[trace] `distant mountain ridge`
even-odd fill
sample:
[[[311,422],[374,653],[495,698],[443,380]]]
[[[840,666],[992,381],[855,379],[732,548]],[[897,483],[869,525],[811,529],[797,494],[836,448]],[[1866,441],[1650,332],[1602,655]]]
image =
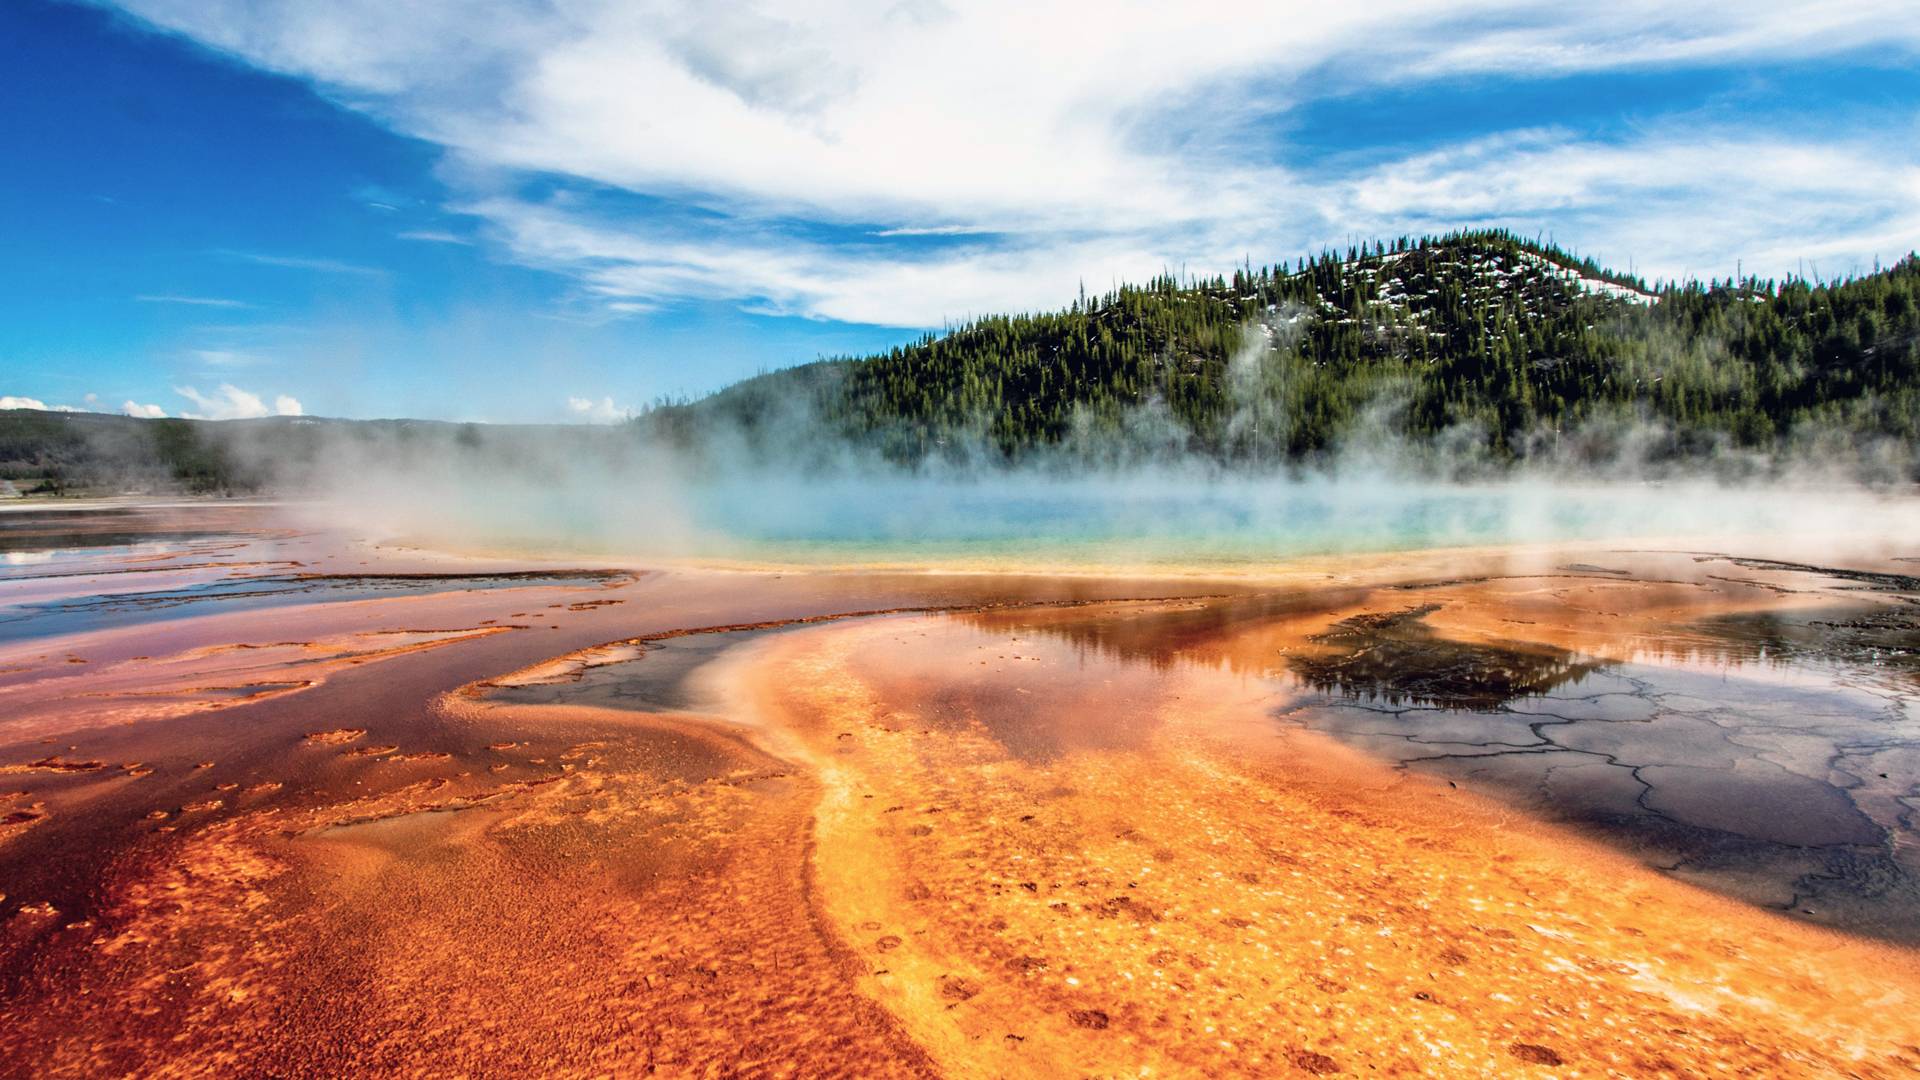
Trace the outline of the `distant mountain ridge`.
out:
[[[216,421],[178,418],[155,419],[72,411],[0,410],[0,480],[13,481],[20,494],[91,492],[99,489],[241,493],[268,490],[287,477],[282,466],[316,463],[334,440],[379,443],[402,453],[409,447],[477,447],[483,443],[549,445],[590,452],[618,434],[608,429],[571,425],[493,425],[413,419],[354,420],[300,416]]]
[[[1182,457],[1239,469],[1308,464],[1395,441],[1417,452],[1437,447],[1488,466],[1541,456],[1608,462],[1627,452],[1675,462],[1734,451],[1756,456],[1815,451],[1875,457],[1885,478],[1913,480],[1920,438],[1920,257],[1837,283],[1750,280],[1650,286],[1567,252],[1497,230],[1380,243],[1203,280],[1160,277],[1048,313],[985,317],[877,356],[820,360],[750,378],[697,401],[660,404],[618,429],[279,418],[217,422],[0,411],[0,479],[219,489],[270,486],[272,463],[310,459],[331,435],[384,439],[395,446],[559,443],[591,454],[612,440],[661,443],[697,460],[802,466],[862,454],[909,467],[945,459],[990,467],[1038,460],[1123,465]]]

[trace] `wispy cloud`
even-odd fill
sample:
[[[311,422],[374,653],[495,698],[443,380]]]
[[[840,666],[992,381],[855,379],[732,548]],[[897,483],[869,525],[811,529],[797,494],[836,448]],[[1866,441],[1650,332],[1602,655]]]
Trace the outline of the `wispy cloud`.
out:
[[[1549,5],[1475,0],[1439,5],[1412,0],[1340,5],[1226,0],[1212,5],[1087,6],[1062,0],[955,5],[859,0],[781,6],[511,2],[481,18],[461,4],[307,4],[297,0],[119,0],[128,11],[266,69],[299,77],[398,131],[443,146],[458,204],[490,225],[512,257],[572,276],[582,296],[629,306],[697,297],[830,319],[924,326],[973,311],[1059,304],[1082,279],[1092,286],[1166,267],[1223,271],[1248,254],[1277,257],[1348,236],[1478,223],[1561,223],[1561,239],[1626,256],[1653,274],[1732,266],[1776,273],[1815,247],[1861,262],[1880,246],[1920,245],[1904,178],[1920,161],[1912,135],[1826,129],[1797,141],[1759,127],[1691,134],[1654,124],[1599,143],[1578,132],[1509,132],[1435,157],[1388,146],[1345,173],[1286,146],[1285,117],[1316,94],[1445,86],[1464,77],[1530,80],[1582,73],[1746,65],[1866,54],[1893,65],[1920,55],[1920,27],[1907,0],[1655,2]],[[539,176],[542,190],[625,191],[708,216],[700,232],[672,231],[646,212],[610,213],[598,199],[526,195],[522,179]],[[352,273],[371,272],[323,259],[243,255],[263,264]],[[1833,213],[1809,213],[1805,197],[1845,199]],[[1842,175],[1864,161],[1885,190]],[[456,243],[452,235],[416,229],[405,239]],[[1762,167],[1744,168],[1738,154],[1766,153]],[[1878,134],[1878,161],[1861,149]]]
[[[1624,262],[1631,256],[1647,277],[1730,276],[1737,258],[1749,269],[1775,273],[1792,269],[1800,258],[1836,255],[1855,269],[1876,254],[1897,257],[1920,240],[1920,158],[1889,155],[1884,147],[1861,141],[1791,141],[1768,132],[1657,125],[1618,142],[1593,142],[1560,131],[1532,132],[1483,140],[1392,161],[1337,184],[1330,193],[1329,214],[1357,232],[1387,233],[1493,222],[1578,240],[1588,251]]]
[[[386,275],[387,271],[381,268],[363,265],[330,258],[273,254],[222,249],[217,253],[224,257],[259,265],[324,273],[377,277]]]
[[[399,239],[422,242],[470,246],[474,241],[446,231],[430,230],[409,230],[396,234]]]
[[[889,228],[873,231],[871,235],[884,238],[910,236],[956,236],[989,234],[998,231],[985,226],[973,225],[942,225],[938,226],[908,227]]]
[[[234,309],[250,308],[254,306],[246,302],[229,298],[160,294],[142,294],[132,297],[136,302]]]
[[[932,255],[794,241],[749,229],[689,238],[635,224],[588,219],[565,207],[499,199],[473,208],[496,222],[504,244],[516,260],[573,276],[584,292],[612,311],[639,310],[673,298],[731,299],[743,301],[758,312],[900,327],[939,325],[943,320],[1031,306],[1035,297],[1070,298],[1084,279],[1103,288],[1119,279],[1140,279],[1172,266],[1165,251],[1123,246],[1125,239],[1098,238],[1066,243],[1030,243],[1021,249],[992,244],[950,247]],[[1213,252],[1225,265],[1238,257],[1238,248]],[[1097,281],[1082,278],[1087,267],[1103,268]]]
[[[192,349],[190,355],[201,363],[209,366],[231,368],[254,366],[270,362],[268,359],[257,354],[227,349]]]

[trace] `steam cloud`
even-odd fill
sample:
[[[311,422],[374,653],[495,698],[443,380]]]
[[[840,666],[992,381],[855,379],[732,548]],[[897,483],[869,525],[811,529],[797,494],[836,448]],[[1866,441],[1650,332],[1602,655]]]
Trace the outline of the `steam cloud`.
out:
[[[1892,441],[1861,445],[1797,432],[1770,454],[1704,442],[1631,410],[1597,414],[1575,429],[1509,436],[1524,452],[1519,464],[1494,459],[1486,432],[1465,425],[1425,440],[1400,435],[1396,387],[1379,388],[1359,424],[1331,453],[1308,463],[1283,457],[1299,371],[1285,311],[1248,333],[1229,366],[1231,463],[1193,452],[1191,435],[1162,404],[1150,401],[1116,418],[1079,417],[1058,445],[1007,466],[983,439],[953,441],[925,460],[900,465],[839,437],[795,400],[744,425],[710,424],[691,445],[672,445],[647,423],[538,428],[439,424],[310,426],[296,450],[266,425],[233,430],[227,449],[288,495],[316,522],[392,541],[459,550],[590,555],[606,558],[857,563],[1241,566],[1309,553],[1582,539],[1731,538],[1759,535],[1886,554],[1903,536],[1920,534],[1920,507],[1893,491],[1914,473],[1913,448]]]

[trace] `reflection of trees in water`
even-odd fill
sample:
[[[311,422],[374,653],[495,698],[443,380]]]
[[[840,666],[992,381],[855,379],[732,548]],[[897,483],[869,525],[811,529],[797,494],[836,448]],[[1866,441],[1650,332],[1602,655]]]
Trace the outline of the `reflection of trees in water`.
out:
[[[1274,624],[1338,610],[1364,600],[1365,590],[1333,589],[1175,602],[1127,603],[1072,609],[980,612],[955,616],[987,632],[1042,635],[1068,642],[1081,652],[1164,670],[1195,663],[1253,677],[1268,677],[1282,667],[1319,692],[1456,708],[1489,708],[1519,698],[1542,695],[1605,665],[1551,645],[1486,644],[1446,639],[1425,622],[1432,606],[1354,616],[1311,638],[1293,637],[1276,628],[1268,648],[1235,647],[1233,640]],[[1674,630],[1628,638],[1631,653],[1652,661],[1730,665],[1792,665],[1818,661],[1920,679],[1920,605],[1871,602],[1812,610],[1746,613],[1713,617]]]
[[[972,613],[957,617],[988,632],[1043,635],[1067,641],[1083,651],[1164,671],[1188,663],[1210,666],[1262,678],[1286,669],[1320,692],[1459,708],[1488,708],[1516,698],[1542,694],[1604,666],[1553,646],[1504,646],[1455,641],[1439,636],[1424,620],[1436,606],[1351,617],[1323,633],[1305,638],[1278,630],[1277,624],[1338,610],[1366,597],[1364,590],[1342,589],[1166,604],[1104,606],[1096,610]],[[1231,639],[1250,636],[1271,623],[1277,626],[1269,647],[1235,647]],[[1319,649],[1305,654],[1293,650],[1303,645]]]
[[[1674,634],[1637,639],[1632,643],[1637,656],[1656,661],[1787,668],[1813,663],[1894,675],[1909,681],[1920,681],[1920,606],[1889,606],[1875,602],[1795,611],[1738,613],[1703,619]]]
[[[989,634],[1066,640],[1083,653],[1167,670],[1192,663],[1264,677],[1282,670],[1325,697],[1294,717],[1311,727],[1416,770],[1462,782],[1594,835],[1648,863],[1735,897],[1877,937],[1920,942],[1920,879],[1894,849],[1879,843],[1792,843],[1763,838],[1764,829],[1821,815],[1829,823],[1869,813],[1819,767],[1768,769],[1763,751],[1731,739],[1709,749],[1763,765],[1757,769],[1705,763],[1701,726],[1723,727],[1730,733],[1788,726],[1807,698],[1780,704],[1773,682],[1701,684],[1698,675],[1632,666],[1593,680],[1615,664],[1546,644],[1453,640],[1428,622],[1439,603],[1370,612],[1327,622],[1381,594],[1331,589],[1324,592],[958,615]],[[1721,616],[1611,640],[1610,645],[1652,661],[1791,667],[1812,661],[1905,665],[1920,674],[1920,606],[1866,602],[1821,609]],[[1060,752],[1055,718],[1036,725],[1025,700],[990,722],[1029,757]],[[1904,791],[1903,759],[1874,759],[1872,752],[1901,752],[1876,734],[1864,756],[1835,767],[1883,773],[1878,782]],[[1748,825],[1697,821],[1709,781],[1742,802]],[[1876,711],[1850,721],[1821,706],[1805,737],[1846,739],[1878,722]],[[1073,735],[1076,745],[1122,744],[1136,736],[1102,714]],[[1826,806],[1778,789],[1808,780],[1828,784],[1848,802]],[[1683,715],[1667,711],[1665,694],[1694,695],[1696,705]],[[1643,766],[1677,761],[1694,765],[1642,772]],[[1872,828],[1908,829],[1868,815]],[[1603,736],[1616,725],[1632,726],[1632,735]],[[1657,791],[1666,799],[1659,809],[1643,800]],[[1625,696],[1645,707],[1621,708]],[[1700,711],[1703,693],[1715,707]]]
[[[1798,573],[1847,581],[1854,587],[1880,592],[1920,594],[1920,577],[1898,573],[1823,566],[1758,558],[1728,556],[1725,560],[1734,565],[1749,569]]]
[[[1920,577],[1894,572],[1823,566],[1750,557],[1706,556],[1697,561],[1720,559],[1746,569],[1798,574],[1820,579],[1819,591],[1863,594],[1857,602],[1838,601],[1825,608],[1731,614],[1696,622],[1690,634],[1642,644],[1642,652],[1663,658],[1785,665],[1812,661],[1883,672],[1890,670],[1911,679],[1920,677]],[[1835,589],[1833,581],[1846,582]]]
[[[1399,611],[1356,615],[1309,639],[1326,652],[1288,657],[1295,675],[1320,692],[1384,700],[1393,705],[1414,704],[1463,709],[1490,709],[1518,698],[1542,695],[1606,666],[1604,662],[1583,659],[1563,649],[1544,645],[1517,647],[1466,642],[1440,637],[1424,619],[1439,606],[1429,605]]]
[[[1329,589],[1174,602],[1122,603],[1074,609],[999,611],[957,614],[953,617],[990,633],[1031,633],[1069,642],[1080,652],[1126,662],[1144,664],[1162,672],[1186,664],[1200,664],[1254,677],[1270,676],[1274,669],[1274,656],[1221,647],[1229,638],[1267,623],[1331,611],[1362,599],[1368,591],[1360,589]]]

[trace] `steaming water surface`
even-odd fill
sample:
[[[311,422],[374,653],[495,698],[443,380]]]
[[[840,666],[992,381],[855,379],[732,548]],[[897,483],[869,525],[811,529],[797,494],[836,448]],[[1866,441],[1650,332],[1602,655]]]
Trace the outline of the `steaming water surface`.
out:
[[[1540,542],[1750,536],[1885,538],[1920,529],[1920,510],[1910,498],[1870,494],[1674,485],[1454,484],[1330,478],[1257,480],[1175,475],[1140,478],[1003,476],[950,481],[880,475],[819,480],[738,477],[686,486],[639,503],[611,501],[603,490],[561,483],[536,491],[491,491],[486,499],[445,493],[401,500],[331,501],[327,513],[418,542],[467,548],[759,563],[1018,567],[1148,566],[1183,572],[1234,570],[1304,555]]]

